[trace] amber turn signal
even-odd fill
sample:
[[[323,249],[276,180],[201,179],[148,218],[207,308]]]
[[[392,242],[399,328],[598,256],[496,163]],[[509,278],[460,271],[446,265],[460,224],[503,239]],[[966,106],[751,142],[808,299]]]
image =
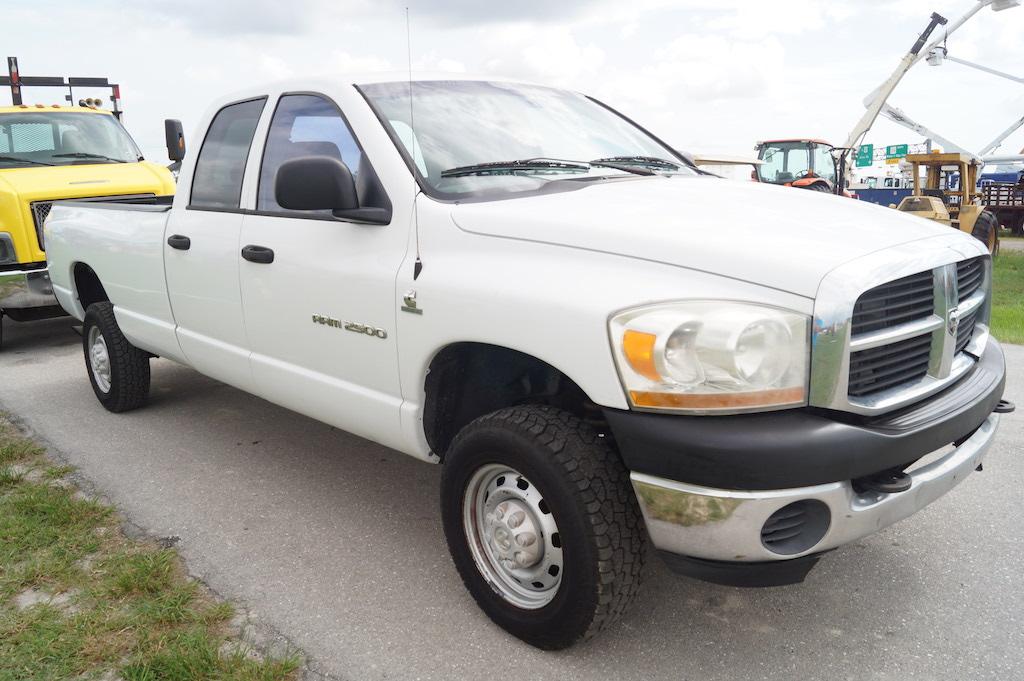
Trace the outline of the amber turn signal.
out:
[[[625,330],[622,342],[623,352],[632,369],[641,375],[653,381],[658,382],[662,380],[656,368],[654,360],[654,349],[657,337],[653,334],[632,330]]]

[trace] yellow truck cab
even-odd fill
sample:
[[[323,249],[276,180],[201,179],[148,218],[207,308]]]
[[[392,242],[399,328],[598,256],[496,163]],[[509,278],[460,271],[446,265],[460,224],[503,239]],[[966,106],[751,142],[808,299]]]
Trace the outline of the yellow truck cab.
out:
[[[2,326],[5,317],[15,321],[30,321],[64,314],[53,295],[47,268],[43,224],[53,202],[62,199],[139,200],[174,195],[175,180],[167,167],[144,160],[137,146],[116,117],[107,111],[86,107],[23,105],[0,107],[0,347],[3,340]]]

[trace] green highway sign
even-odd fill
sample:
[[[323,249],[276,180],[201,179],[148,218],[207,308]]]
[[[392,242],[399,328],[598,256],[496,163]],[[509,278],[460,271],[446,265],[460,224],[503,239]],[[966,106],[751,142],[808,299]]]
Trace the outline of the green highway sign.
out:
[[[898,145],[890,145],[885,148],[886,154],[886,159],[898,158],[906,156],[909,153],[908,144],[900,144]]]
[[[872,165],[874,153],[873,144],[864,144],[858,147],[855,158],[856,166],[859,167],[868,167]]]

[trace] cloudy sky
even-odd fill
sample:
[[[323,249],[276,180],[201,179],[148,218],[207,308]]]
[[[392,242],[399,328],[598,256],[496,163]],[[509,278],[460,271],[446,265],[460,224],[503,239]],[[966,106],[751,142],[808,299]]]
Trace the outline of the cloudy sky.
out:
[[[694,152],[749,153],[757,140],[780,136],[816,136],[840,143],[862,113],[862,98],[885,79],[936,10],[952,20],[970,9],[974,0],[582,0],[497,2],[480,0],[34,0],[5,7],[2,34],[6,54],[19,56],[22,75],[107,76],[121,84],[127,125],[150,159],[162,159],[162,119],[181,118],[190,133],[208,102],[218,95],[266,80],[356,71],[406,69],[405,5],[411,7],[413,68],[492,74],[569,87],[592,94],[633,117],[676,146]],[[922,63],[911,71],[890,102],[957,143],[976,151],[1024,113],[1024,87],[953,63],[934,68]],[[999,13],[986,9],[948,40],[950,54],[1024,77],[1024,6]],[[912,133],[882,120],[867,138],[877,145],[920,142]],[[1013,154],[1024,147],[1024,131],[1018,131],[999,151]],[[55,102],[54,95],[29,90],[30,101]],[[2,91],[0,102],[9,103],[9,92]]]

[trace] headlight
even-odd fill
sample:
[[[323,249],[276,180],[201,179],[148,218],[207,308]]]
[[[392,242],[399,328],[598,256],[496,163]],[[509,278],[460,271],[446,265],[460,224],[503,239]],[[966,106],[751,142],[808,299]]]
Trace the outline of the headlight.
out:
[[[611,317],[610,328],[613,350],[622,381],[633,406],[648,409],[686,411],[696,413],[730,413],[797,406],[806,404],[809,322],[807,315],[771,307],[747,303],[723,301],[687,301],[652,305],[625,311]]]

